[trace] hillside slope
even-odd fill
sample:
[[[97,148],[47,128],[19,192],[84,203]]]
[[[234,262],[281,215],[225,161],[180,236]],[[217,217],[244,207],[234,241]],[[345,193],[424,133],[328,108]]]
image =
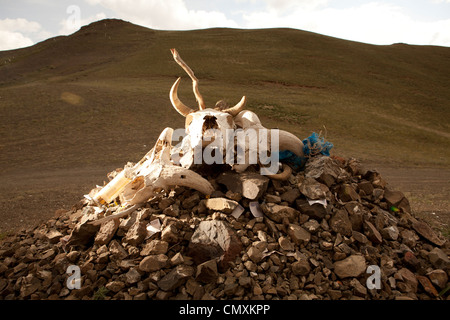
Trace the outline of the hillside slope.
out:
[[[245,94],[248,99],[248,108],[258,113],[264,125],[286,129],[305,139],[313,131],[323,133],[334,145],[333,154],[356,157],[368,162],[392,165],[444,168],[450,165],[450,75],[450,48],[399,44],[388,46],[377,46],[348,41],[292,29],[241,30],[221,28],[190,31],[155,31],[119,20],[109,19],[93,23],[68,36],[52,38],[27,48],[0,52],[0,110],[3,120],[0,125],[0,168],[10,181],[15,181],[17,190],[5,184],[2,204],[12,202],[11,197],[22,203],[16,209],[21,210],[27,189],[17,186],[18,174],[59,172],[63,181],[65,171],[87,169],[98,174],[90,176],[89,183],[117,167],[121,167],[128,161],[136,161],[151,148],[160,132],[166,127],[181,128],[185,121],[171,106],[168,95],[171,86],[178,76],[184,77],[178,93],[187,105],[195,106],[190,79],[173,60],[169,48],[176,48],[200,80],[200,89],[209,107],[222,98],[234,105]],[[46,193],[49,197],[60,186],[55,184]],[[34,190],[37,184],[29,181],[29,190]]]

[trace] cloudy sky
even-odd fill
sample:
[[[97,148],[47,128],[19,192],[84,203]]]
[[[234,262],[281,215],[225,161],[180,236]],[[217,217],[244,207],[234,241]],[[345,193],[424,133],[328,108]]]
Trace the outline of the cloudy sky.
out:
[[[0,0],[0,50],[5,50],[28,46],[54,36],[71,34],[87,23],[106,18],[118,18],[146,27],[163,30],[185,30],[215,27],[254,28],[288,27],[310,31],[339,38],[381,45],[401,42],[410,44],[450,46],[450,0],[379,0],[369,1],[347,0]]]

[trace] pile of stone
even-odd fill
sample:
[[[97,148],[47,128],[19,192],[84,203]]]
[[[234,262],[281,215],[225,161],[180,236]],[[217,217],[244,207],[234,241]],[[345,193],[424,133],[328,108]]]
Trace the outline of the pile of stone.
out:
[[[208,199],[196,191],[186,188],[176,188],[162,197],[153,199],[127,217],[109,221],[97,226],[90,223],[103,215],[84,199],[70,211],[59,210],[54,218],[31,230],[23,230],[2,240],[0,248],[0,299],[286,299],[290,300],[331,299],[449,299],[449,241],[431,229],[427,223],[413,217],[408,201],[401,192],[392,190],[377,171],[363,169],[356,159],[319,156],[309,160],[305,170],[294,174],[286,181],[275,181],[251,171],[239,174],[224,169],[210,170],[208,178],[217,190]]]

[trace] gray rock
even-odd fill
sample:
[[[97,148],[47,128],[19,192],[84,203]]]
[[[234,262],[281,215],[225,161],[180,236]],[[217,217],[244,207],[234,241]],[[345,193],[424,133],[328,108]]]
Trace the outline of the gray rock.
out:
[[[318,230],[319,232],[320,226],[319,222],[314,219],[311,219],[306,222],[302,224],[302,227],[306,229],[309,232],[313,234],[315,234]]]
[[[302,259],[302,260],[294,262],[291,266],[293,274],[295,275],[306,276],[310,273],[311,269],[311,267],[308,261],[304,259]]]
[[[25,298],[29,296],[35,292],[39,289],[41,285],[41,281],[38,278],[31,274],[30,274],[25,277],[24,277],[20,287],[20,296],[21,298]]]
[[[359,243],[366,244],[368,241],[367,237],[363,234],[359,232],[355,231],[352,231],[352,236],[355,240],[359,242]]]
[[[320,220],[324,218],[329,212],[329,209],[318,203],[313,203],[315,204],[310,205],[306,199],[297,199],[296,202],[296,206],[299,211],[303,214],[305,214],[309,216],[309,217],[313,219]]]
[[[381,235],[374,225],[368,221],[365,221],[365,227],[367,236],[370,241],[375,244],[381,244],[383,239]]]
[[[238,206],[238,202],[225,198],[210,198],[205,201],[205,204],[208,209],[214,211],[218,211],[223,212],[228,214],[232,213],[234,209]]]
[[[441,269],[445,269],[450,267],[450,262],[448,256],[446,255],[444,251],[439,248],[433,248],[435,249],[431,250],[428,256],[429,261],[431,262],[434,267]]]
[[[100,227],[99,225],[94,225],[90,224],[91,220],[86,220],[83,222],[78,223],[72,231],[67,242],[67,246],[83,246],[87,245],[94,240],[94,238]]]
[[[122,260],[128,256],[128,253],[123,247],[117,240],[111,240],[109,246],[109,251],[114,258],[118,260]]]
[[[279,196],[274,195],[270,194],[266,194],[264,198],[265,198],[265,202],[268,203],[280,203],[281,201],[281,197]]]
[[[168,216],[177,217],[179,215],[180,211],[179,206],[176,204],[171,204],[163,210],[163,214]]]
[[[182,264],[186,261],[185,260],[183,256],[180,252],[177,252],[169,261],[171,266],[174,266]]]
[[[397,227],[395,226],[390,226],[381,230],[381,234],[384,239],[396,241],[398,239],[399,235],[399,231]]]
[[[286,218],[291,222],[297,221],[296,220],[300,214],[301,213],[297,210],[288,206],[286,206],[275,204],[269,203],[267,204],[262,204],[261,207],[265,215],[272,220],[278,223],[280,223]]]
[[[349,277],[359,277],[362,273],[366,271],[366,262],[364,257],[360,255],[352,255],[342,260],[338,261],[334,263],[334,271],[337,276],[341,279]]]
[[[427,275],[431,282],[438,287],[438,288],[443,289],[446,287],[448,281],[448,277],[446,272],[444,270],[440,269],[435,269],[437,270],[433,270],[427,273]]]
[[[266,177],[254,172],[248,172],[238,173],[231,171],[227,172],[223,173],[216,179],[217,183],[225,185],[227,189],[235,193],[240,193],[244,197],[248,199],[253,200],[257,199],[263,195],[266,191],[270,179]]]
[[[214,283],[216,280],[218,276],[217,263],[216,259],[214,259],[205,262],[197,266],[197,270],[195,278],[195,280],[200,282],[207,283]]]
[[[416,233],[412,230],[405,229],[400,232],[403,244],[407,245],[408,247],[413,248],[415,247],[416,243],[419,239],[419,238]]]
[[[414,293],[417,292],[418,282],[416,276],[411,271],[406,268],[401,268],[401,269],[397,271],[396,277],[402,281],[403,281],[406,286]],[[404,291],[408,291],[407,287]],[[398,283],[397,286],[399,285]]]
[[[161,233],[161,240],[166,242],[169,243],[177,243],[179,238],[178,235],[178,230],[174,224],[170,224],[163,229]]]
[[[356,201],[360,199],[359,195],[358,194],[355,190],[353,186],[349,184],[343,184],[339,187],[338,192],[338,198],[344,202]]]
[[[141,250],[140,255],[143,256],[161,254],[166,254],[168,250],[169,244],[168,242],[161,240],[154,239],[144,245],[143,249]]]
[[[358,186],[359,192],[363,191],[363,195],[370,196],[372,196],[374,188],[373,187],[372,183],[368,181],[364,180],[359,183],[358,182]]]
[[[280,199],[289,203],[289,204],[293,204],[295,201],[301,194],[298,188],[293,188],[289,190],[282,194],[281,195]]]
[[[108,244],[114,236],[120,224],[120,223],[119,219],[115,219],[102,223],[98,232],[95,237],[94,242],[95,244],[102,245]]]
[[[309,242],[311,238],[311,234],[306,230],[300,226],[299,226],[295,224],[290,224],[288,227],[288,234],[294,243],[298,245],[302,244],[306,244],[305,245]]]
[[[363,220],[364,210],[365,210],[362,205],[355,201],[351,202],[347,202],[345,205],[345,209],[347,210],[349,219],[352,225],[352,230],[356,231],[361,232],[363,228]]]
[[[292,242],[286,237],[283,236],[278,238],[278,242],[280,246],[281,249],[287,251],[293,251],[295,248]]]
[[[199,224],[191,238],[188,248],[187,255],[192,257],[195,263],[199,264],[215,258],[219,258],[218,264],[219,270],[223,270],[227,268],[230,262],[234,261],[235,257],[242,251],[242,244],[234,231],[227,222],[218,220],[212,220],[210,221],[203,221]]]
[[[438,246],[442,246],[445,242],[445,241],[440,239],[437,235],[426,222],[417,220],[413,222],[412,226],[413,228],[418,234],[434,244]]]
[[[147,256],[140,262],[139,266],[139,270],[140,270],[144,272],[151,272],[159,270],[163,268],[167,265],[168,259],[167,255],[161,254],[157,254],[159,255],[151,255]]]
[[[156,283],[161,290],[168,291],[172,291],[184,284],[187,279],[193,276],[195,270],[191,266],[185,265],[179,265],[173,269]]]
[[[333,231],[334,231],[343,235],[347,236],[351,236],[352,234],[352,225],[347,212],[346,210],[338,210],[331,218],[329,222],[329,224]]]
[[[261,250],[254,246],[252,246],[247,250],[247,254],[250,259],[255,263],[259,263],[263,258],[263,254]]]
[[[53,230],[49,230],[46,234],[46,236],[50,243],[54,244],[59,242],[60,238],[63,237],[63,234],[57,230],[51,229]]]
[[[402,192],[398,191],[394,191],[389,189],[385,189],[384,195],[384,199],[385,199],[389,206],[396,206],[403,200],[404,196],[404,195]]]
[[[317,156],[308,160],[308,161],[305,167],[305,176],[313,178],[322,183],[330,187],[334,184],[340,173],[340,167],[338,162],[330,157],[324,156]]]
[[[134,284],[140,281],[141,279],[141,274],[134,268],[130,268],[128,272],[125,275],[127,284],[130,285]]]
[[[182,205],[184,209],[191,209],[195,206],[200,202],[200,195],[196,192],[190,196],[182,201]]]
[[[120,291],[126,286],[124,282],[122,281],[111,281],[105,285],[105,288],[112,292],[116,293]]]
[[[123,241],[133,246],[136,246],[143,242],[143,241],[147,235],[146,222],[142,221],[138,218],[137,218],[135,222],[128,231],[123,239]]]
[[[326,199],[329,192],[329,190],[327,186],[321,183],[320,183],[313,178],[309,177],[305,177],[302,181],[299,182],[298,187],[299,191],[308,198],[312,200],[315,200]]]
[[[402,192],[398,191],[394,191],[386,188],[384,192],[384,199],[385,199],[387,203],[389,208],[394,207],[400,209],[402,212],[411,213],[410,205],[409,202]]]
[[[358,280],[354,278],[350,282],[350,284],[353,288],[353,292],[355,296],[363,297],[364,298],[367,294],[367,288],[361,284]]]

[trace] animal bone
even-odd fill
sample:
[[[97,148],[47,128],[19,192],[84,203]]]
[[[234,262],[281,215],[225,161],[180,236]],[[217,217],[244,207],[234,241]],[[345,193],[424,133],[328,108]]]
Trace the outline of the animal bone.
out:
[[[192,80],[193,84],[193,88],[194,94],[199,105],[199,110],[205,110],[206,106],[202,96],[199,91],[198,86],[198,80],[194,74],[192,70],[181,58],[176,49],[171,49],[171,52],[175,61],[185,70]],[[181,77],[175,81],[170,91],[170,99],[173,106],[179,113],[185,117],[191,113],[195,111],[182,103],[177,94],[178,86],[181,80]],[[220,111],[224,113],[228,113],[233,116],[237,115],[245,106],[246,102],[246,98],[244,95],[241,100],[234,106],[230,108]]]
[[[303,142],[298,138],[294,135],[286,131],[278,129],[279,146],[277,150],[288,150],[300,157],[304,157],[303,150]],[[271,130],[266,128],[262,125],[258,116],[253,112],[248,110],[244,110],[239,113],[234,119],[236,125],[244,130],[255,130],[259,134],[260,130]],[[290,167],[284,164],[283,166],[283,170],[280,174],[267,175],[269,178],[277,180],[284,180],[288,179],[293,170]],[[239,172],[245,171],[249,164],[245,163],[246,164],[240,164],[234,165],[233,169]],[[248,157],[248,149],[246,149],[246,157]],[[270,145],[270,141],[268,141],[268,146]],[[268,138],[272,135],[268,134]],[[271,148],[267,147],[268,151]]]
[[[209,182],[198,174],[188,169],[173,165],[170,160],[171,143],[173,130],[172,128],[166,128],[160,135],[154,147],[133,167],[125,167],[122,176],[129,181],[123,185],[112,180],[113,186],[106,185],[107,190],[115,190],[109,194],[119,195],[121,202],[124,206],[132,206],[123,211],[96,221],[96,224],[124,216],[132,212],[138,208],[149,199],[157,194],[161,189],[166,191],[173,186],[181,186],[195,189],[209,196],[215,190]]]
[[[199,105],[199,110],[202,110],[206,108],[203,98],[200,93],[198,89],[198,80],[195,75],[191,68],[182,60],[177,51],[173,48],[171,51],[174,59],[186,72],[190,77],[192,80],[193,84],[193,88],[194,94]],[[174,90],[176,96],[176,92],[178,85],[178,84],[181,79],[179,77],[176,83],[176,87]]]
[[[198,89],[198,80],[195,76],[192,70],[181,58],[176,49],[171,49],[174,60],[183,68],[193,81],[193,90],[199,105],[199,110],[195,111],[180,101],[177,92],[181,77],[176,80],[170,91],[170,99],[173,106],[176,110],[186,118],[185,126],[187,135],[182,143],[183,156],[180,161],[183,166],[188,168],[192,165],[194,157],[194,149],[201,144],[203,148],[210,144],[212,141],[209,129],[216,129],[220,131],[222,138],[226,136],[226,131],[230,129],[235,129],[236,125],[246,131],[253,130],[257,132],[257,138],[260,143],[260,130],[268,130],[261,123],[257,115],[250,111],[244,109],[246,102],[246,96],[242,97],[241,101],[231,108],[225,108],[221,111],[218,103],[214,109],[206,108],[203,98]],[[302,141],[292,134],[283,130],[279,130],[279,150],[289,150],[301,158],[303,155],[303,145]],[[246,143],[245,156],[245,164],[232,164],[232,168],[238,172],[244,172],[250,164],[249,159],[249,144]],[[282,173],[268,176],[273,179],[287,179],[292,171],[286,164]],[[225,151],[227,147],[227,141],[222,140],[222,151]],[[265,146],[265,150],[269,152],[271,148]],[[269,146],[271,141],[267,141]]]

